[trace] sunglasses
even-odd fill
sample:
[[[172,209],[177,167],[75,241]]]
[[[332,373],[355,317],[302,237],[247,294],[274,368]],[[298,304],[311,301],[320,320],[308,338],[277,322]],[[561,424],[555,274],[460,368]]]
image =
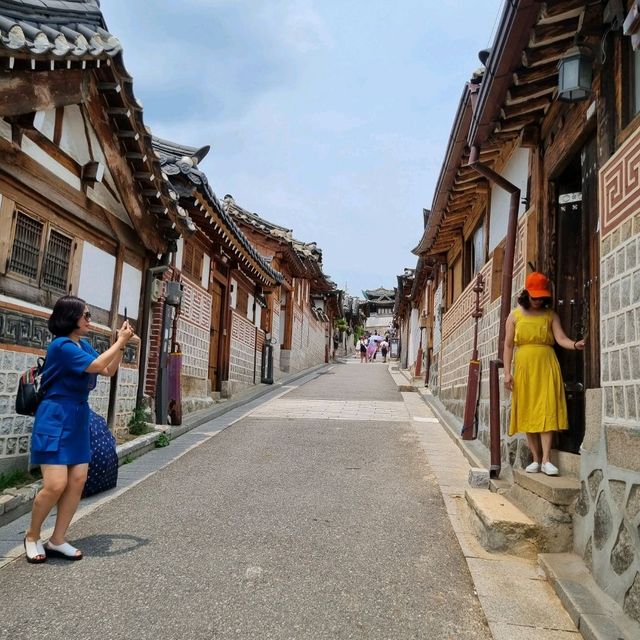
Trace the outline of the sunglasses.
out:
[[[82,316],[85,320],[89,321],[91,318],[92,317],[90,312],[89,311],[85,311],[82,315]]]

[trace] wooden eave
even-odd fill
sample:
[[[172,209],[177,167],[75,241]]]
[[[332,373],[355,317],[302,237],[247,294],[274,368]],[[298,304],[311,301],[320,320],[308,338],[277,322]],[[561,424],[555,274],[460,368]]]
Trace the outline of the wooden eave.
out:
[[[460,143],[460,137],[468,133],[468,142],[480,142],[480,162],[493,168],[506,147],[517,140],[524,128],[531,127],[539,128],[557,95],[558,62],[572,45],[576,34],[580,29],[607,28],[601,24],[601,7],[594,5],[587,8],[585,0],[560,0],[537,5],[529,0],[517,0],[512,11],[519,11],[520,24],[503,20],[503,32],[498,33],[492,55],[502,55],[504,59],[489,60],[488,64],[495,74],[485,72],[480,86],[470,83],[468,87],[469,95],[463,94],[450,139],[450,146],[441,174],[430,217],[420,242],[412,252],[419,256],[431,256],[449,251],[460,238],[465,223],[480,193],[488,188],[485,180],[468,166],[468,147]],[[471,107],[469,96],[477,92],[481,101],[475,108],[484,110],[480,116],[475,112],[472,123],[469,117]],[[533,18],[533,25],[525,32],[526,26]],[[521,29],[510,35],[508,28]]]
[[[62,94],[50,107],[81,103],[89,104],[93,101],[100,101],[105,115],[103,125],[108,123],[109,133],[118,147],[121,158],[130,173],[131,184],[121,184],[120,188],[125,191],[135,190],[137,195],[133,196],[139,206],[126,206],[127,194],[121,194],[133,225],[146,248],[155,253],[165,252],[168,248],[168,242],[178,236],[174,231],[167,236],[162,231],[169,226],[160,220],[167,218],[171,220],[173,228],[178,220],[175,203],[178,196],[172,194],[162,179],[159,163],[151,148],[151,137],[143,123],[142,108],[133,95],[132,80],[123,66],[121,53],[112,58],[105,54],[98,57],[79,57],[67,56],[62,60],[21,51],[8,50],[0,47],[0,74],[7,78],[14,74],[33,74],[33,83],[39,83],[41,74],[63,73],[82,71],[87,87],[80,99],[69,89],[72,99],[66,99]],[[100,132],[100,124],[91,119],[97,134],[106,134],[105,127]],[[34,104],[35,109],[45,105]]]

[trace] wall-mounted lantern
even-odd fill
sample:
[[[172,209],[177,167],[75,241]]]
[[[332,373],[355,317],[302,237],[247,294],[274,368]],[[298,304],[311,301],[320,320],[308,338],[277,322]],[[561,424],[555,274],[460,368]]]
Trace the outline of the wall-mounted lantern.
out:
[[[558,99],[567,102],[576,102],[584,100],[590,96],[593,76],[593,65],[594,57],[590,48],[582,45],[576,45],[567,51],[564,57],[558,62]]]

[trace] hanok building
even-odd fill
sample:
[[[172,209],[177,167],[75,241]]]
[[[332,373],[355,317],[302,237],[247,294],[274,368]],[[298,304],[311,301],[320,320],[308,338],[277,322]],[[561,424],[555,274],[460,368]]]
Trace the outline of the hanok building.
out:
[[[370,333],[376,333],[380,335],[384,335],[388,332],[393,330],[393,310],[395,302],[395,289],[386,289],[380,286],[377,290],[363,290],[364,301],[361,304],[361,309],[366,318],[365,330]]]
[[[251,243],[283,277],[278,296],[270,296],[267,309],[270,319],[269,337],[274,345],[274,374],[276,378],[288,372],[296,372],[327,361],[329,356],[331,329],[334,319],[341,316],[341,293],[322,271],[322,253],[315,243],[304,243],[294,239],[291,230],[277,225],[237,205],[232,196],[226,195],[223,201],[223,207],[248,237]]]
[[[553,515],[553,535],[548,521],[540,522],[542,551],[572,551],[581,556],[597,582],[635,622],[640,621],[640,421],[640,184],[637,179],[640,138],[640,6],[637,1],[611,2],[516,0],[505,4],[493,47],[480,55],[484,66],[464,88],[424,233],[416,250],[423,268],[433,271],[432,286],[416,293],[416,307],[430,297],[433,317],[433,366],[429,382],[442,407],[489,447],[491,474],[515,483],[506,496],[525,510],[533,503]],[[574,478],[576,503],[568,506],[550,503],[554,479],[527,477],[521,471],[530,459],[524,437],[508,437],[509,396],[500,398],[504,322],[531,268],[547,273],[554,286],[554,304],[568,336],[587,340],[584,352],[558,350],[570,418],[570,429],[557,437],[553,454],[567,487]],[[470,383],[476,322],[480,369],[480,387]]]
[[[96,0],[22,2],[6,0],[0,6],[0,345],[2,356],[0,403],[0,470],[26,464],[32,419],[13,414],[14,396],[19,373],[44,354],[50,337],[45,324],[56,299],[67,292],[85,298],[92,314],[91,342],[99,352],[107,348],[126,311],[146,343],[143,291],[158,257],[175,249],[175,240],[183,231],[174,201],[175,195],[164,181],[142,118],[142,110],[133,93],[132,81],[123,64],[120,42],[108,31]],[[96,410],[109,417],[110,426],[123,429],[135,404],[144,364],[139,357],[140,342],[134,342],[125,351],[125,362],[116,379],[102,378],[90,401]]]
[[[271,334],[271,320],[267,300],[277,293],[283,278],[249,241],[228,212],[223,208],[198,164],[207,154],[209,146],[198,149],[155,138],[153,144],[167,181],[179,196],[178,215],[193,224],[191,231],[178,241],[177,252],[170,269],[163,276],[166,283],[179,281],[181,290],[177,313],[169,308],[166,292],[160,291],[153,308],[154,320],[152,365],[146,380],[146,394],[157,399],[156,406],[161,413],[168,409],[167,384],[156,375],[163,372],[162,358],[167,349],[182,354],[181,381],[182,408],[186,411],[200,409],[212,402],[211,394],[229,396],[239,389],[261,382],[264,337]],[[162,337],[170,332],[172,344],[163,346]]]

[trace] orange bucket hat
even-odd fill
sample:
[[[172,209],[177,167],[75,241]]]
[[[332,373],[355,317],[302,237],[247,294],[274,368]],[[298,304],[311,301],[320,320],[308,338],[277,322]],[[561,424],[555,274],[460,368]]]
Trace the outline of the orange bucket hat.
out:
[[[525,282],[525,289],[531,298],[552,297],[549,280],[544,274],[537,272],[533,272],[528,275]]]

